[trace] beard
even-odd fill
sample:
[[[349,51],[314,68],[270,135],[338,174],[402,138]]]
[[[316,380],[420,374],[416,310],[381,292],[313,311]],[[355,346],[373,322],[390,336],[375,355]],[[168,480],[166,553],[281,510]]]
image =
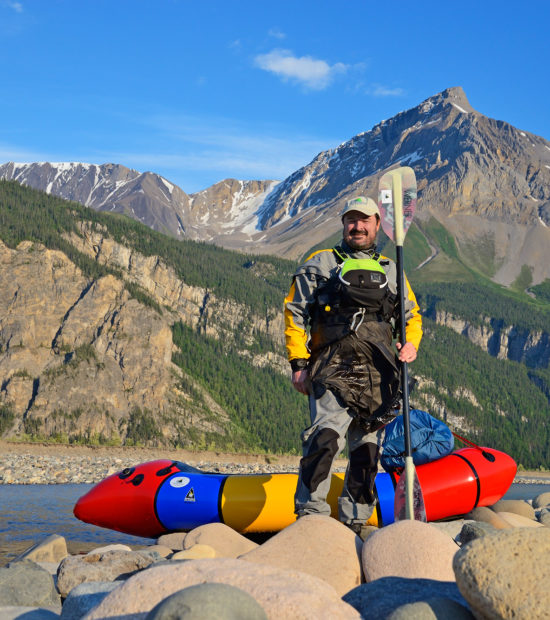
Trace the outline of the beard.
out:
[[[358,237],[354,237],[353,233],[358,231],[351,231],[350,235],[345,235],[344,240],[351,249],[356,250],[368,250],[374,246],[375,240],[368,237],[369,236],[362,235]]]

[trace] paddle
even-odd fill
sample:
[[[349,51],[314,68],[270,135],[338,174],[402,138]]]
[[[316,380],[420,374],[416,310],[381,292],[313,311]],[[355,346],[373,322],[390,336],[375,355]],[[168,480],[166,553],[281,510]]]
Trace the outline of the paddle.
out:
[[[417,189],[414,171],[408,167],[402,167],[383,174],[379,182],[379,206],[383,230],[396,246],[397,268],[397,284],[400,313],[399,335],[402,346],[406,341],[405,294],[405,282],[403,262],[403,245],[405,236],[413,218],[416,205]],[[426,522],[426,517],[423,498],[412,455],[409,407],[409,393],[408,366],[406,362],[401,362],[401,373],[405,451],[405,469],[399,480],[395,490],[394,509],[395,520],[412,519]]]

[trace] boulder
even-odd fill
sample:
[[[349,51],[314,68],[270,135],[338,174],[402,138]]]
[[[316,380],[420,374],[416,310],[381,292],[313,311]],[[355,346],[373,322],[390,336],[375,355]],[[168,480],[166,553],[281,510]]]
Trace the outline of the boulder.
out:
[[[487,507],[477,507],[465,516],[465,519],[488,523],[496,529],[509,529],[511,526],[494,511]]]
[[[304,620],[326,618],[333,620],[360,620],[359,613],[342,601],[338,593],[324,581],[310,575],[293,570],[277,568],[236,559],[221,558],[168,563],[151,567],[132,576],[111,593],[93,610],[84,619],[95,620],[125,615],[128,620],[151,610],[161,601],[183,588],[204,583],[224,583],[241,589],[253,597],[271,618],[300,618]]]
[[[491,524],[484,522],[466,521],[458,537],[461,546],[471,541],[486,535],[493,533],[497,531]]]
[[[62,597],[66,597],[73,588],[82,583],[96,581],[110,581],[127,578],[134,573],[147,567],[155,561],[151,558],[147,558],[139,552],[129,551],[108,551],[104,553],[92,553],[82,556],[69,556],[61,562],[58,571],[57,587]]]
[[[28,560],[12,562],[6,567],[0,568],[0,606],[57,607],[61,605],[61,600],[56,590],[53,578],[48,572],[33,562]]]
[[[183,550],[189,549],[197,544],[207,545],[215,549],[216,557],[236,558],[258,547],[257,543],[253,542],[226,525],[221,523],[211,523],[196,528],[188,533],[183,542]]]
[[[166,558],[172,555],[173,551],[170,547],[163,545],[156,544],[139,549],[139,551],[144,552],[144,551],[158,554],[162,558]]]
[[[63,604],[61,615],[61,620],[74,620],[82,618],[88,612],[99,604],[105,597],[108,594],[121,585],[121,582],[115,581],[113,582],[96,582],[82,583],[71,590]]]
[[[5,620],[57,620],[59,617],[58,608],[28,607],[8,606],[4,607],[0,606],[0,619]]]
[[[20,561],[24,559],[36,562],[51,563],[58,563],[65,558],[68,554],[65,538],[58,535],[54,534],[49,536],[40,542],[30,547],[19,556],[15,558],[14,562]]]
[[[550,505],[550,492],[545,492],[536,496],[533,500],[533,508],[537,509],[538,508],[544,508]]]
[[[464,597],[468,602],[476,617],[485,618],[513,619],[522,618],[547,618],[550,607],[550,564],[548,560],[550,553],[550,531],[546,528],[518,528],[496,532],[490,536],[483,537],[473,541],[461,548],[454,557],[453,565],[457,584]]]
[[[468,604],[461,594],[455,582],[446,582],[429,579],[411,579],[396,577],[384,577],[357,587],[342,597],[342,600],[350,604],[366,619],[385,619],[390,614],[404,605],[422,601],[427,602],[434,599],[449,599],[468,608]]]
[[[458,549],[457,545],[451,537],[429,524],[412,520],[403,520],[384,527],[377,533],[368,538],[363,545],[362,552],[362,561],[365,578],[367,582],[389,576],[430,579],[444,581],[454,581],[454,574],[452,568],[452,559]]]
[[[534,520],[535,518],[535,512],[532,506],[528,502],[521,500],[501,500],[491,506],[491,509],[498,513],[512,513]]]
[[[177,551],[172,555],[171,560],[188,560],[193,559],[214,558],[216,557],[216,553],[215,549],[208,545],[200,544],[196,544],[191,547],[182,551]]]
[[[539,512],[538,517],[538,519],[541,524],[547,527],[550,527],[550,508],[544,508]]]
[[[157,544],[160,545],[165,546],[173,550],[184,550],[184,545],[183,547],[185,537],[187,536],[187,532],[174,532],[167,534],[161,535],[157,540]]]
[[[385,620],[475,620],[473,614],[464,606],[450,599],[441,598],[437,598],[426,601],[421,601],[404,605],[398,608],[385,618]]]
[[[95,548],[88,552],[87,555],[98,554],[102,554],[111,551],[132,551],[132,549],[127,545],[116,543]]]
[[[162,601],[147,614],[146,620],[203,620],[207,618],[215,618],[219,620],[267,620],[267,616],[264,610],[252,596],[239,588],[230,585],[219,583],[206,583],[188,587],[173,594]]]
[[[441,522],[430,522],[430,526],[438,528],[437,529],[441,532],[451,537],[457,544],[461,544],[460,538],[460,534],[462,530],[465,523],[473,523],[473,521],[467,521],[464,519],[458,519],[454,520]]]
[[[350,529],[335,519],[321,515],[306,515],[284,529],[255,549],[241,556],[240,559],[250,562],[265,564],[283,569],[297,570],[319,578],[328,583],[341,595],[347,592],[362,582],[360,551],[362,541]]]
[[[515,513],[507,512],[503,511],[499,513],[499,516],[505,520],[511,527],[516,528],[522,527],[527,528],[537,528],[542,527],[542,524],[535,520]]]

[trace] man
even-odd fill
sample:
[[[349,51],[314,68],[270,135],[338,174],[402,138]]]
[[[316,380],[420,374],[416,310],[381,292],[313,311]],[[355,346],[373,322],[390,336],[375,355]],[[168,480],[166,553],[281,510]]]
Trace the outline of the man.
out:
[[[349,200],[342,214],[343,239],[338,247],[314,252],[297,271],[285,303],[285,332],[287,352],[292,369],[292,383],[299,392],[309,396],[311,425],[301,434],[303,452],[295,500],[295,511],[298,517],[308,514],[330,515],[330,507],[326,500],[330,486],[332,463],[344,448],[347,436],[349,447],[349,460],[342,494],[338,501],[339,519],[360,535],[376,504],[374,485],[385,424],[395,417],[399,398],[399,370],[392,344],[393,328],[397,314],[397,271],[395,262],[376,253],[375,239],[380,226],[380,214],[377,204],[370,198],[360,196]],[[417,302],[407,280],[405,280],[406,342],[396,344],[400,362],[415,361],[422,334],[422,323]]]

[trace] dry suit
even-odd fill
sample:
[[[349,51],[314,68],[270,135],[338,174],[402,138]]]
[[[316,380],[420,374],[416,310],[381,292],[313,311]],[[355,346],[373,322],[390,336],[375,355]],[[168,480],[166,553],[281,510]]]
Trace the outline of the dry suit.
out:
[[[295,500],[295,514],[330,514],[330,508],[326,500],[329,489],[333,462],[348,440],[349,458],[342,495],[339,499],[339,519],[346,524],[364,523],[370,516],[376,503],[374,488],[385,424],[395,417],[399,387],[399,371],[392,345],[394,317],[397,311],[397,272],[395,263],[391,259],[377,254],[374,248],[364,251],[354,251],[342,241],[338,247],[313,253],[297,271],[285,303],[285,332],[288,357],[293,370],[308,368],[311,383],[309,401],[311,425],[302,433],[302,456]],[[422,334],[422,321],[414,294],[405,278],[406,338],[418,349]]]

